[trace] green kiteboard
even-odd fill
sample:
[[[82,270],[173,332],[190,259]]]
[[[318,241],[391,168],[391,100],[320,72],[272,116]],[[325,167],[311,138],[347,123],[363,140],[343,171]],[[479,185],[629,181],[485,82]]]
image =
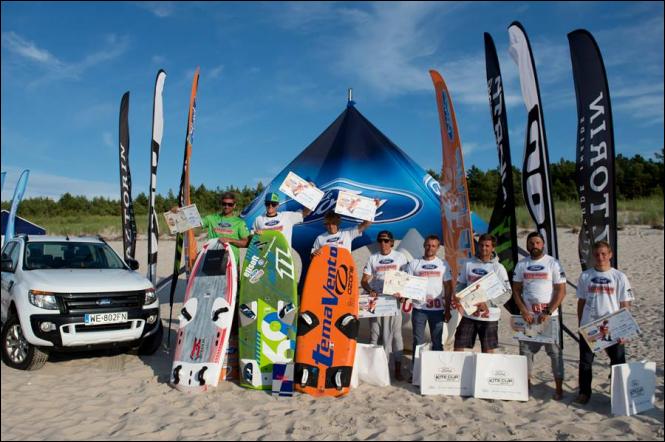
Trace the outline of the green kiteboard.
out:
[[[273,363],[285,364],[293,362],[295,353],[297,314],[298,310],[297,286],[294,265],[289,244],[281,232],[268,230],[258,235],[254,235],[248,248],[240,278],[239,310],[238,314],[240,322],[239,332],[240,383],[244,387],[263,390],[272,390],[273,370]]]

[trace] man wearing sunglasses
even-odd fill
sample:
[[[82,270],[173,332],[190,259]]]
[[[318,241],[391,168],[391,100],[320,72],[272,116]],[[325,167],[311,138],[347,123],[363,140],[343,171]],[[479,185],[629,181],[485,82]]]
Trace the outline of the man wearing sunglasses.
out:
[[[378,233],[377,240],[379,247],[379,252],[371,255],[364,269],[361,285],[374,299],[383,292],[383,286],[385,271],[398,270],[407,265],[407,259],[402,253],[393,250],[394,243],[393,234],[389,231],[385,230]],[[394,366],[394,376],[397,381],[402,381],[401,368],[401,362],[403,349],[402,326],[402,313],[398,311],[398,315],[374,318],[370,318],[370,343],[375,346],[381,340],[390,364]]]
[[[301,223],[312,212],[307,208],[303,207],[302,211],[284,211],[278,212],[278,208],[280,204],[279,194],[275,193],[267,193],[265,200],[266,213],[257,217],[254,222],[253,227],[254,234],[259,234],[264,230],[276,230],[281,232],[285,237],[290,247],[292,240],[292,232],[294,226]]]
[[[220,198],[221,213],[208,215],[202,218],[202,228],[207,230],[207,235],[208,239],[219,238],[220,243],[226,243],[230,244],[235,256],[237,266],[239,262],[239,252],[238,248],[246,248],[249,241],[249,231],[244,220],[238,216],[234,216],[234,212],[236,205],[235,195],[230,192],[225,192]]]

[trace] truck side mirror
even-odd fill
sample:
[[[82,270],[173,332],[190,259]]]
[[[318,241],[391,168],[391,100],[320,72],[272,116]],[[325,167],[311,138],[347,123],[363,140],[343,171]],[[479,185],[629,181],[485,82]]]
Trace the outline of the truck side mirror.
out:
[[[13,262],[10,258],[3,258],[1,261],[1,268],[2,272],[5,272],[14,273],[15,270]]]
[[[130,258],[129,257],[126,261],[131,270],[135,270],[139,269],[139,263],[137,260]]]

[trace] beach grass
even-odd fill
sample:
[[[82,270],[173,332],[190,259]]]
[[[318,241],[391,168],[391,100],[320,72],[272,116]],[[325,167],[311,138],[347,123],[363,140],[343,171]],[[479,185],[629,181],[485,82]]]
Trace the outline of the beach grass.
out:
[[[655,196],[651,197],[630,200],[619,200],[617,203],[617,220],[619,227],[632,224],[637,225],[647,225],[655,227],[664,226],[664,201],[662,196]],[[582,218],[580,205],[578,201],[555,201],[554,205],[555,209],[556,223],[558,227],[568,227],[572,228],[580,226]],[[523,228],[529,228],[533,226],[533,222],[526,207],[522,206],[517,208],[516,213],[517,226]],[[472,203],[472,209],[482,218],[489,221],[493,208],[485,206],[474,206]]]
[[[116,238],[121,236],[121,221],[120,216],[92,215],[85,216],[57,217],[31,217],[31,221],[45,228],[49,234],[58,235],[95,235],[100,234],[108,238]],[[618,225],[622,226],[630,224],[656,226],[662,227],[664,223],[664,206],[663,197],[655,196],[653,197],[618,201]],[[574,228],[581,226],[581,210],[578,201],[556,201],[555,206],[557,226]],[[518,227],[529,228],[534,224],[526,207],[517,207],[516,217]],[[147,215],[138,215],[136,220],[138,235],[147,235]],[[492,207],[472,205],[472,209],[482,218],[489,221],[492,211]],[[159,229],[162,236],[168,235],[168,229],[162,215],[158,213]]]
[[[47,233],[51,235],[71,235],[76,236],[95,235],[99,234],[108,239],[115,239],[121,236],[122,229],[120,216],[102,215],[87,215],[85,216],[51,217],[47,218],[35,217],[31,217],[30,221],[46,229]],[[148,225],[148,215],[138,215],[136,217],[137,235],[147,235]],[[168,234],[169,230],[163,218],[162,214],[158,215],[159,231],[161,235]]]

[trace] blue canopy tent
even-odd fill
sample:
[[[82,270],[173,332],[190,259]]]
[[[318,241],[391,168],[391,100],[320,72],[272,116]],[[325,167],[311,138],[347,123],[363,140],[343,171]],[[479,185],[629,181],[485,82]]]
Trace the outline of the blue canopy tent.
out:
[[[339,189],[350,190],[364,196],[381,200],[374,222],[364,235],[353,242],[353,249],[372,243],[380,230],[390,230],[398,240],[411,228],[415,228],[424,236],[435,234],[441,237],[441,221],[438,182],[365,118],[350,101],[347,107],[330,126],[276,176],[259,196],[243,211],[242,216],[250,227],[256,217],[265,212],[264,199],[267,192],[279,192],[279,188],[290,170],[315,184],[326,193],[318,206],[301,224],[294,227],[292,245],[299,254],[305,267],[308,263],[312,245],[317,236],[325,231],[322,220],[325,213],[334,208]],[[296,201],[286,198],[280,206],[280,210],[298,210],[303,207]],[[473,214],[473,230],[482,233],[487,232],[487,223]],[[343,217],[341,229],[361,223],[356,219]]]
[[[16,216],[15,221],[15,234],[42,235],[46,235],[46,230],[40,226],[37,225],[23,218]],[[9,217],[10,213],[6,210],[1,210],[1,228],[2,236],[4,239],[5,231]]]

